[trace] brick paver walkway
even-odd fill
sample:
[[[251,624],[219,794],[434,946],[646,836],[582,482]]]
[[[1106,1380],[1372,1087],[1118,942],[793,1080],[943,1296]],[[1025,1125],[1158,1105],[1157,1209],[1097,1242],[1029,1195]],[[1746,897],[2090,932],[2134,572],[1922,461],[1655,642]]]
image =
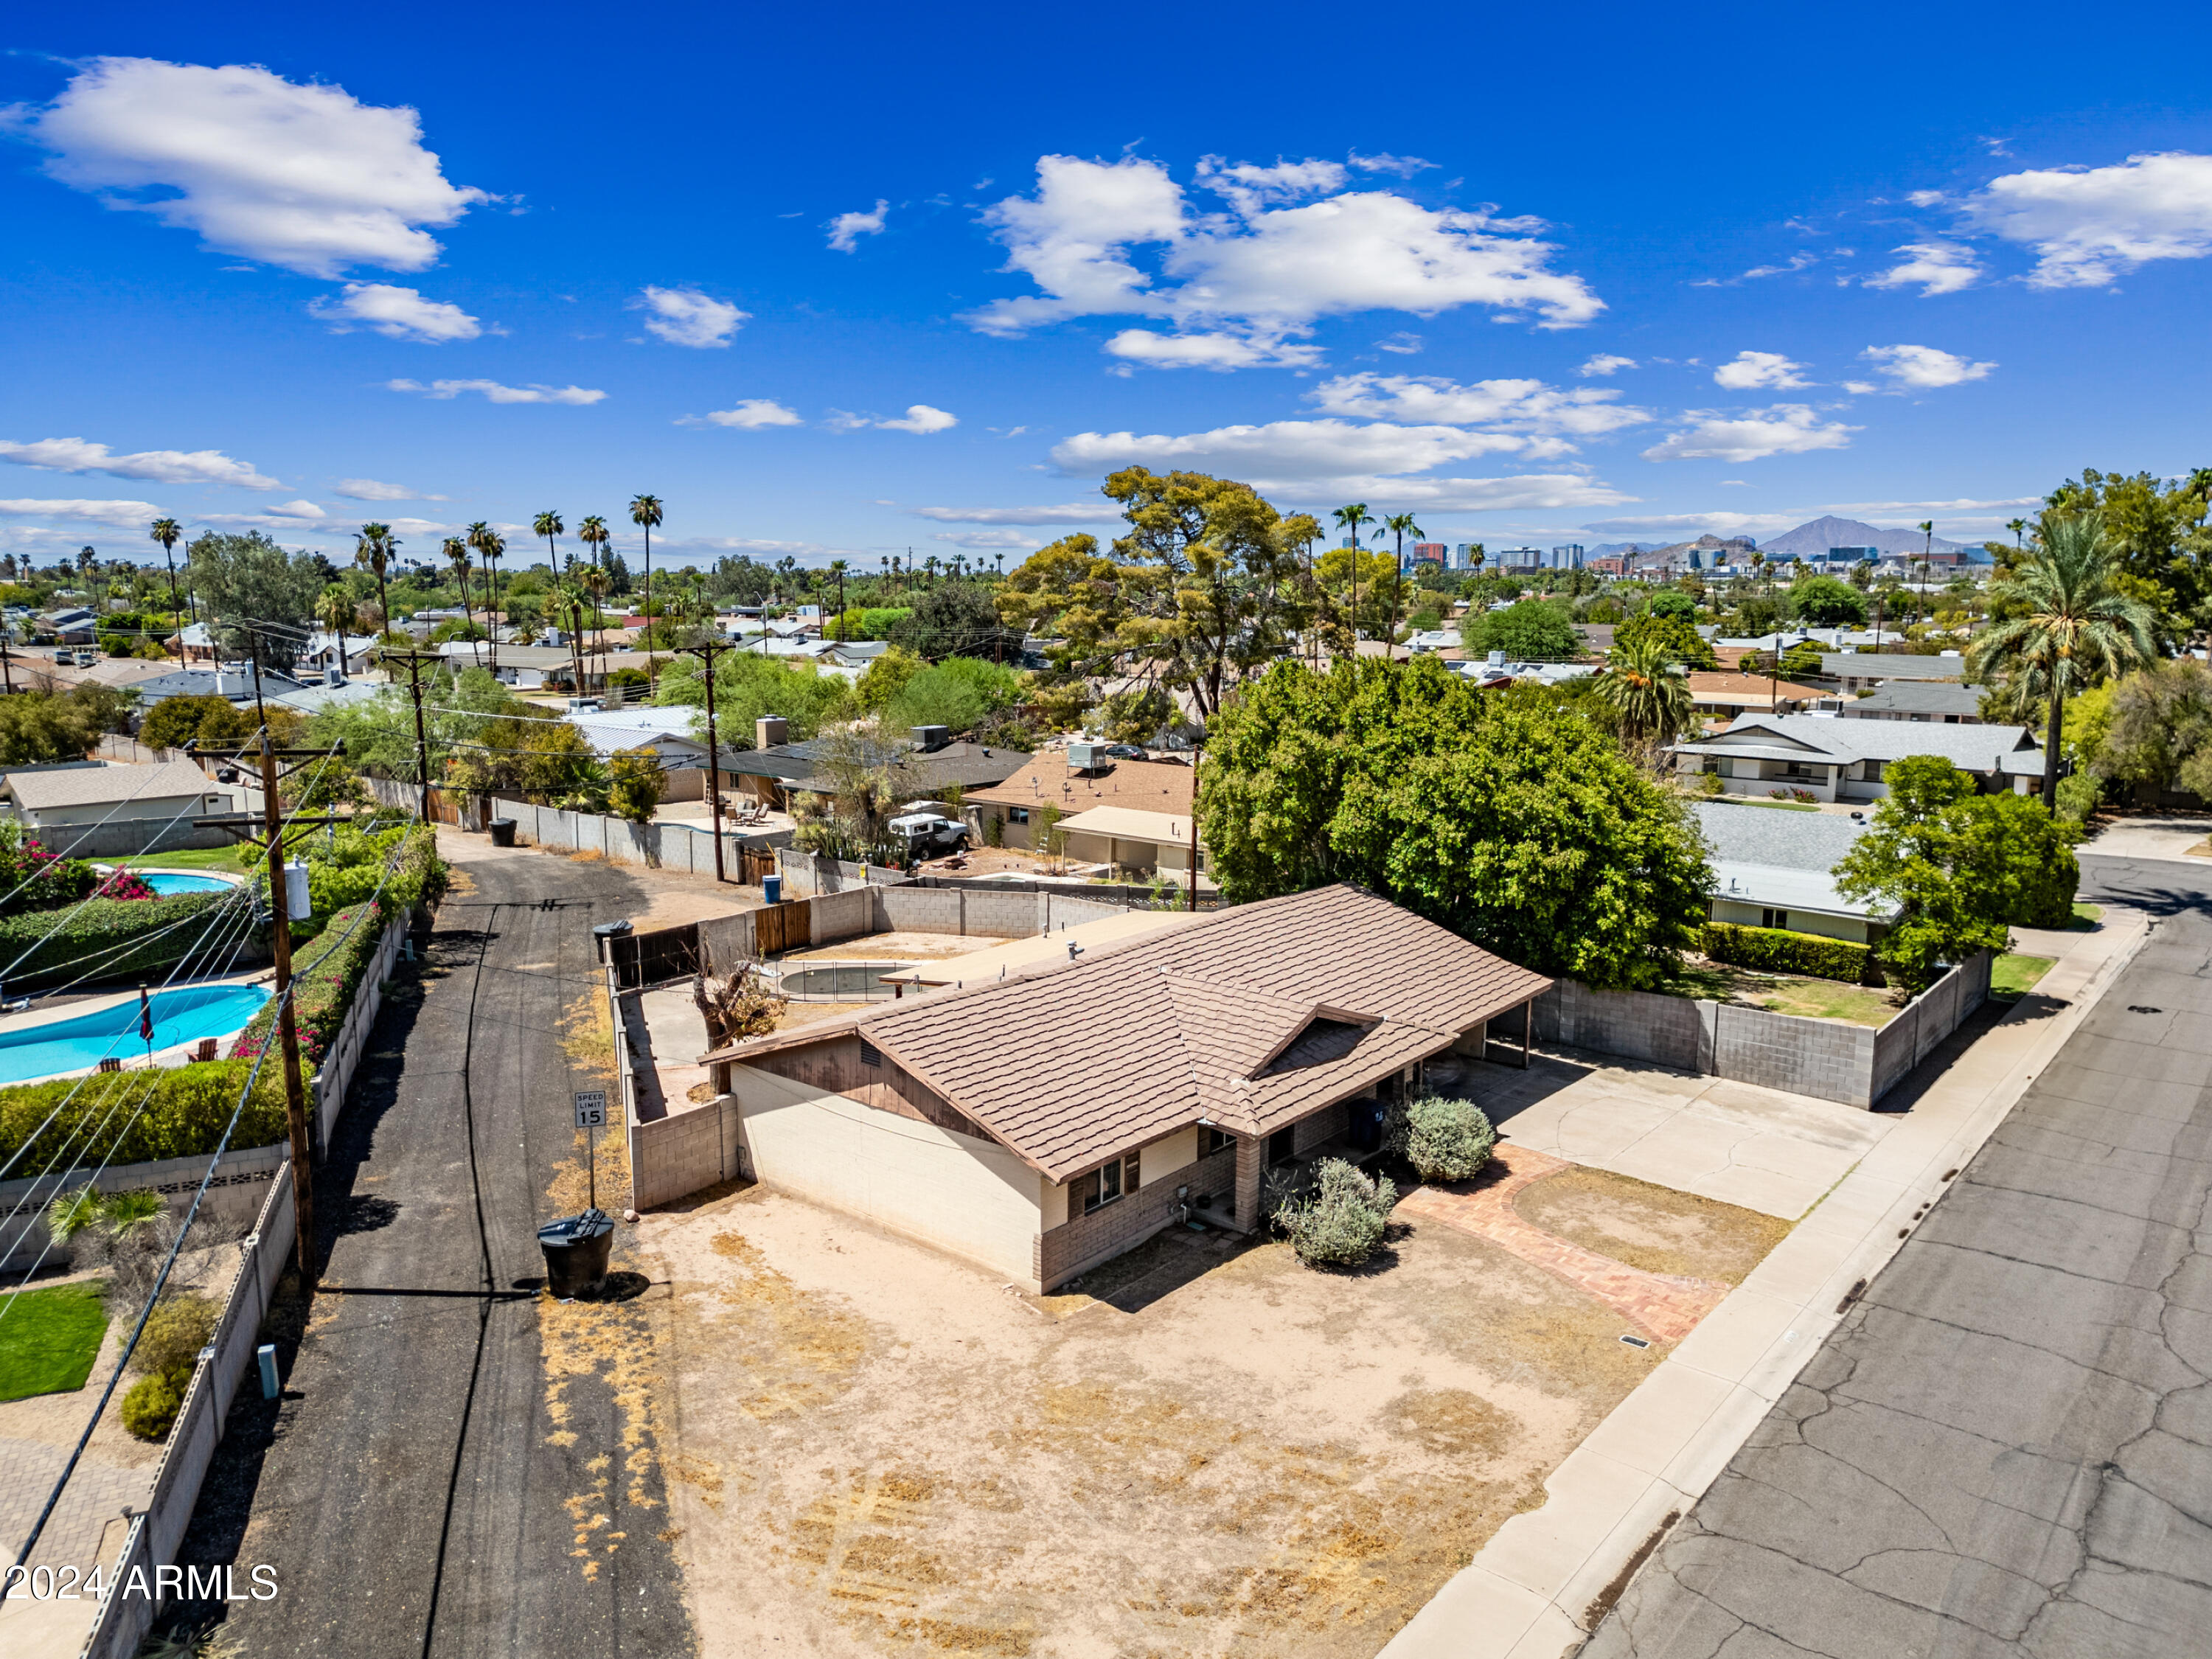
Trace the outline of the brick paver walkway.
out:
[[[1683,1339],[1727,1295],[1728,1285],[1690,1277],[1652,1273],[1621,1263],[1566,1241],[1525,1220],[1513,1209],[1513,1198],[1522,1188],[1572,1164],[1528,1148],[1501,1144],[1493,1154],[1492,1169],[1501,1173],[1484,1175],[1480,1185],[1462,1192],[1420,1186],[1400,1200],[1396,1210],[1401,1214],[1430,1218],[1489,1241],[1605,1302],[1649,1334],[1669,1344]]]
[[[32,1565],[73,1563],[88,1569],[95,1562],[106,1524],[125,1509],[143,1510],[150,1500],[154,1468],[123,1469],[102,1464],[88,1455],[79,1462],[31,1558]],[[67,1459],[68,1449],[27,1440],[0,1437],[0,1548],[10,1562],[27,1534]]]

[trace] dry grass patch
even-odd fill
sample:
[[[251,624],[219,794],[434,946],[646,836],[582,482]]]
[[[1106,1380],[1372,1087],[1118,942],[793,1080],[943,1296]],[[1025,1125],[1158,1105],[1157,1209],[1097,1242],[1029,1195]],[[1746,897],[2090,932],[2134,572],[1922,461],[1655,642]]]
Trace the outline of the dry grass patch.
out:
[[[1571,1243],[1647,1272],[1739,1284],[1790,1230],[1790,1222],[1728,1204],[1600,1170],[1577,1165],[1537,1181],[1516,1195],[1513,1206],[1522,1218]]]

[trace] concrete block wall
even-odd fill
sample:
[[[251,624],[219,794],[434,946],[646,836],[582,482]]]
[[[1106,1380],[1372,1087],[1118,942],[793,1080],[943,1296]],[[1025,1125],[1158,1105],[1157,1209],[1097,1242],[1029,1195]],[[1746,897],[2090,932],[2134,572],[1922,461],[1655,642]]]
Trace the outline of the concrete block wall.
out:
[[[736,1096],[725,1094],[707,1105],[647,1122],[631,1122],[629,1131],[634,1206],[641,1210],[669,1203],[720,1182],[751,1174],[745,1165],[742,1118]]]
[[[273,1180],[287,1159],[288,1147],[280,1144],[230,1151],[219,1161],[194,1226],[209,1230],[210,1237],[232,1236],[249,1224],[260,1210]],[[43,1255],[46,1267],[69,1264],[72,1261],[69,1246],[58,1246],[46,1254],[49,1237],[43,1212],[60,1188],[54,1179],[37,1176],[0,1182],[0,1271],[26,1271]],[[92,1183],[103,1194],[152,1189],[164,1197],[173,1212],[181,1217],[191,1204],[209,1167],[205,1157],[153,1161],[100,1170]]]
[[[877,931],[877,896],[873,889],[854,888],[838,892],[816,895],[807,900],[810,944],[816,947]]]
[[[1702,1002],[1701,1007],[1712,1009],[1717,1027],[1711,1063],[1706,1069],[1713,1075],[1864,1108],[1873,1103],[1875,1030],[1866,1027],[1777,1014],[1761,1010]]]
[[[1534,1000],[1534,1026],[1537,1041],[1618,1054],[1698,1073],[1710,1069],[1705,1062],[1711,1051],[1706,1020],[1696,1001],[1646,993],[1596,991],[1565,978]]]

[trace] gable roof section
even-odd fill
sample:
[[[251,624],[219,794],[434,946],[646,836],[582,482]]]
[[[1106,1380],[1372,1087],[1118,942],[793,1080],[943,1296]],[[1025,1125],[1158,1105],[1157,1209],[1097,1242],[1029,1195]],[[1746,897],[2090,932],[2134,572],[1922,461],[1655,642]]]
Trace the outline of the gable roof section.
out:
[[[857,1031],[1050,1178],[1062,1182],[1105,1158],[1201,1120],[1255,1136],[1362,1090],[1549,988],[1551,980],[1502,959],[1374,895],[1343,884],[1223,910],[1197,924],[973,988],[891,1005],[716,1051],[708,1060],[739,1060]]]
[[[1042,751],[1030,757],[1002,782],[966,794],[970,804],[1037,807],[1050,800],[1070,816],[1103,806],[1114,806],[1188,818],[1194,795],[1194,768],[1167,762],[1116,760],[1089,772],[1070,770],[1065,750]]]
[[[1802,748],[1817,749],[1837,761],[1876,760],[1887,763],[1912,756],[1937,755],[1965,770],[2040,776],[2045,758],[2030,728],[2014,725],[1957,725],[1875,720],[1845,720],[1830,716],[1757,714],[1741,717],[1720,733],[1675,745],[1681,751],[1741,753],[1760,749],[1777,751]]]
[[[198,767],[186,762],[166,762],[156,764],[104,766],[8,775],[7,788],[21,808],[32,811],[133,801],[147,804],[222,793]]]

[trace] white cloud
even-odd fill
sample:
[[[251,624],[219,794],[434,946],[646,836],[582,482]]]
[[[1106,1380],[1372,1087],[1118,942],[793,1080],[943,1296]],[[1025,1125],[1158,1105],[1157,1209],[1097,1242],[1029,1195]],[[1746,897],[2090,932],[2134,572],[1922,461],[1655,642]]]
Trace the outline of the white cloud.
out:
[[[388,390],[419,393],[436,400],[452,400],[465,393],[480,393],[494,404],[554,404],[588,406],[606,398],[605,391],[584,388],[573,385],[562,388],[538,384],[518,387],[484,379],[438,380],[427,384],[407,379],[396,379],[386,382]]]
[[[1489,306],[1506,316],[1534,316],[1544,328],[1579,325],[1604,308],[1580,278],[1548,269],[1555,247],[1532,236],[1537,223],[1479,210],[1432,210],[1389,191],[1349,191],[1295,205],[1296,198],[1341,186],[1344,170],[1327,161],[1229,166],[1207,157],[1197,178],[1228,204],[1224,213],[1194,213],[1164,165],[1131,156],[1112,163],[1052,155],[1040,158],[1036,193],[1006,198],[983,216],[1010,253],[1005,269],[1030,276],[1042,294],[997,301],[966,316],[978,331],[1006,337],[1079,316],[1133,315],[1167,320],[1183,334],[1239,336],[1252,342],[1261,362],[1285,363],[1281,345],[1323,316],[1379,308],[1427,316],[1467,305]],[[1186,364],[1198,359],[1139,345],[1120,354],[1133,360]],[[1131,250],[1157,247],[1158,273],[1139,267]],[[1378,156],[1353,164],[1386,170],[1407,164]]]
[[[1795,453],[1849,447],[1849,434],[1862,428],[1834,422],[1824,422],[1806,404],[1783,404],[1741,414],[1712,411],[1686,411],[1694,424],[1642,453],[1646,459],[1717,459],[1730,461],[1748,461],[1778,453]]]
[[[1876,369],[1902,387],[1936,388],[1985,378],[1998,365],[1992,362],[1975,362],[1940,349],[1918,345],[1903,344],[1868,348],[1860,355],[1875,364]]]
[[[1855,380],[1846,380],[1840,383],[1842,390],[1853,395],[1874,395],[1881,392],[1883,388],[1873,383]]]
[[[970,549],[988,550],[1035,550],[1039,544],[1037,537],[1011,530],[980,530],[969,532],[935,532],[933,539]]]
[[[1410,178],[1420,171],[1436,168],[1437,164],[1418,157],[1400,157],[1386,153],[1364,156],[1354,151],[1349,156],[1350,165],[1362,171],[1389,173],[1401,178]]]
[[[1401,330],[1373,343],[1378,349],[1395,355],[1417,355],[1425,348],[1421,335]]]
[[[1439,510],[1608,505],[1631,499],[1583,476],[1567,474],[1488,478],[1407,477],[1489,453],[1529,449],[1530,441],[1515,434],[1471,432],[1447,425],[1413,427],[1328,419],[1227,427],[1185,434],[1077,434],[1054,447],[1051,459],[1065,471],[1089,476],[1134,462],[1161,470],[1200,470],[1236,477],[1271,495],[1308,500],[1378,495],[1395,502]]]
[[[957,417],[948,412],[923,404],[909,405],[903,418],[876,421],[873,424],[880,428],[902,431],[917,434],[928,434],[949,429],[958,424]]]
[[[751,315],[733,304],[712,298],[696,289],[674,289],[649,285],[628,303],[629,308],[648,311],[644,325],[647,331],[670,344],[700,349],[726,347],[732,337]]]
[[[805,420],[794,410],[770,398],[742,399],[728,410],[709,411],[702,416],[683,416],[678,423],[688,425],[708,424],[723,427],[746,429],[803,425]]]
[[[1226,332],[1164,333],[1133,327],[1116,333],[1102,348],[1106,353],[1128,362],[1164,368],[1195,367],[1223,371],[1251,367],[1312,367],[1321,361],[1320,347],[1286,343],[1279,339],[1245,337]]]
[[[1739,285],[1743,283],[1778,275],[1795,273],[1817,263],[1819,256],[1801,252],[1779,264],[1763,264],[1748,269],[1730,278],[1708,278],[1693,281],[1692,286],[1713,288]]]
[[[46,470],[82,474],[89,473],[157,483],[220,484],[254,489],[281,489],[281,482],[261,473],[250,464],[233,459],[216,450],[190,452],[157,450],[117,455],[106,445],[73,437],[43,440],[27,443],[0,441],[0,460]]]
[[[1957,292],[1974,285],[1984,273],[1974,251],[1962,245],[1947,240],[1934,240],[1903,245],[1893,251],[1909,257],[1892,268],[1863,279],[1865,287],[1885,289],[1919,286],[1923,298]]]
[[[69,499],[0,499],[0,514],[11,517],[25,517],[91,523],[114,529],[143,531],[155,519],[162,516],[161,510],[152,503],[133,501]]]
[[[1633,369],[1638,366],[1634,359],[1611,354],[1600,354],[1591,357],[1580,366],[1577,372],[1582,377],[1601,377],[1609,376],[1623,369]]]
[[[989,525],[1037,526],[1060,524],[1084,525],[1107,522],[1118,515],[1118,507],[1102,502],[1034,507],[958,508],[930,507],[910,509],[915,516],[940,522]]]
[[[449,226],[488,194],[447,182],[436,155],[424,149],[416,110],[363,105],[337,86],[293,83],[257,65],[210,67],[130,58],[98,58],[81,70],[52,105],[15,120],[21,131],[52,153],[46,171],[64,185],[99,195],[112,208],[150,213],[169,225],[196,231],[209,248],[328,278],[355,264],[413,271],[432,264],[441,246],[422,227]]]
[[[1648,411],[1615,403],[1620,393],[1614,389],[1557,389],[1535,380],[1491,380],[1464,386],[1436,377],[1384,376],[1368,372],[1327,380],[1309,395],[1328,414],[1415,422],[1487,426],[1510,431],[1552,435],[1594,436],[1651,420]]]
[[[343,498],[367,501],[442,501],[448,497],[417,490],[404,485],[363,478],[341,479],[331,492]]]
[[[415,289],[381,283],[347,283],[338,297],[317,299],[307,307],[312,313],[332,323],[334,332],[349,332],[354,325],[366,326],[391,338],[438,343],[477,338],[484,331],[478,319],[454,304],[426,299]]]
[[[1744,350],[1730,362],[1716,368],[1712,378],[1717,386],[1733,390],[1763,388],[1784,389],[1805,386],[1809,383],[1798,373],[1806,367],[1779,354]]]
[[[1662,514],[1613,519],[1584,524],[1581,528],[1585,532],[1626,535],[1692,538],[1699,533],[1762,535],[1786,531],[1804,521],[1804,514],[1720,513]]]
[[[1982,230],[2034,249],[2039,263],[2027,282],[2042,288],[2100,287],[2151,259],[2203,258],[2212,252],[2212,155],[2177,151],[2134,155],[2122,163],[2098,168],[2070,167],[2029,170],[1997,178],[1960,204],[1968,220]]]
[[[881,234],[884,229],[888,199],[878,199],[872,211],[848,211],[835,216],[825,228],[830,232],[827,244],[831,250],[849,252],[855,251],[859,236]]]

